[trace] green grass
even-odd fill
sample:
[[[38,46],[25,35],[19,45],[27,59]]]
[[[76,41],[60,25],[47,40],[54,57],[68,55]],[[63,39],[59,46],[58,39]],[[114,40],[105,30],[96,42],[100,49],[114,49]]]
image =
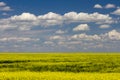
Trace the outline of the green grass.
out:
[[[75,52],[77,53],[39,53],[0,53],[0,80],[119,80],[120,78],[120,54],[118,53],[79,53]]]

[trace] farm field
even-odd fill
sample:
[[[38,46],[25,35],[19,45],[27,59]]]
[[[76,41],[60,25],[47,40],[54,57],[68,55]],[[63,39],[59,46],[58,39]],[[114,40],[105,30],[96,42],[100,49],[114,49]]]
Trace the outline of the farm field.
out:
[[[53,52],[55,53],[0,53],[0,80],[119,80],[120,78],[120,54],[118,53],[76,53],[78,52],[72,53],[57,53]]]
[[[70,73],[66,72],[39,72],[41,73],[37,72],[3,72],[1,73],[0,74],[0,80],[120,80],[120,74],[118,73],[74,73],[68,72]]]

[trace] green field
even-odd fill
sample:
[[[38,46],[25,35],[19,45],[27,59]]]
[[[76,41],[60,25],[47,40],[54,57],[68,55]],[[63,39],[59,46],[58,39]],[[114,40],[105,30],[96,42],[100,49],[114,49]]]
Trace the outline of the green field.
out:
[[[120,54],[118,53],[55,53],[56,52],[52,53],[13,53],[0,53],[0,80],[120,80]]]

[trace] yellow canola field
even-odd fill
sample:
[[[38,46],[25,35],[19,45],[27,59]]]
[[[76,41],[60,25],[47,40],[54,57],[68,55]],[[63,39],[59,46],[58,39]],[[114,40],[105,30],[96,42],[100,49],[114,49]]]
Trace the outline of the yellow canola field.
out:
[[[66,72],[31,72],[27,71],[29,72],[25,71],[27,72],[1,72],[0,75],[0,80],[120,80],[120,73],[74,73],[68,72],[70,73]]]

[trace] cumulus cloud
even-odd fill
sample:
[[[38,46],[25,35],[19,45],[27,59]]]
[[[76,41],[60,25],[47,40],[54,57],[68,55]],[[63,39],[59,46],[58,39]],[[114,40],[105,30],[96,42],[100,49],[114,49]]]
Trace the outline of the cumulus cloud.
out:
[[[22,14],[17,16],[17,15],[11,17],[11,20],[16,21],[32,21],[37,20],[37,18],[34,14],[28,13],[22,13]]]
[[[63,40],[64,38],[64,37],[57,35],[53,36],[52,36],[48,39],[53,40]]]
[[[117,30],[113,30],[105,34],[110,38],[108,39],[115,40],[120,40],[120,32],[115,31]]]
[[[119,8],[113,12],[112,13],[112,14],[119,15],[120,15],[120,8]]]
[[[38,19],[42,26],[52,26],[59,25],[63,24],[63,18],[60,14],[52,13],[54,12],[51,12],[47,13],[48,14],[38,16]]]
[[[57,46],[60,50],[61,47],[65,49],[69,49],[68,48],[71,50],[84,50],[84,49],[89,51],[90,50],[94,50],[98,51],[98,50],[102,51],[107,49],[108,51],[112,50],[111,51],[116,48],[120,49],[119,48],[120,40],[120,32],[119,32],[116,30],[111,30],[111,31],[101,34],[90,34],[92,35],[84,33],[71,35],[63,36],[56,35],[49,37],[52,38],[48,40],[43,43],[48,46],[52,46],[56,48]],[[115,47],[112,46],[114,45]]]
[[[0,7],[0,11],[11,11],[12,9],[8,6],[4,6],[6,7]]]
[[[108,3],[110,4],[105,4],[107,5],[103,6],[99,4],[95,4],[94,7],[95,8],[103,9],[102,8],[104,9],[105,7],[105,9],[116,8],[116,5],[112,4]]]
[[[90,30],[88,24],[81,24],[76,27],[72,29],[74,30],[72,31],[85,31]]]
[[[51,41],[45,41],[44,44],[51,45],[55,43]]]
[[[67,32],[68,31],[58,30],[54,33],[59,34],[63,34]]]
[[[0,2],[0,7],[5,6],[6,6],[6,3],[2,2]]]
[[[70,13],[66,13],[65,12],[64,17],[67,23],[68,21],[69,23],[76,22],[95,22],[97,24],[109,23],[109,24],[113,22],[112,20],[112,16],[111,18],[108,14],[104,15],[106,14],[100,14],[97,12],[91,14],[80,12],[81,13],[72,12],[68,12]]]
[[[12,10],[11,7],[7,6],[6,3],[2,2],[0,2],[0,11],[11,11]]]
[[[89,40],[87,41],[91,40],[95,41],[93,40],[104,41],[108,40],[106,41],[115,40],[120,40],[120,32],[119,32],[115,30],[111,30],[113,31],[109,31],[108,33],[98,35],[96,34],[92,35],[88,35],[84,33],[80,34],[76,34],[71,37],[71,39],[73,39],[80,40],[78,39],[83,40]]]
[[[20,15],[16,15],[12,16],[9,18],[4,19],[0,19],[0,30],[12,29],[21,30],[29,30],[33,27],[38,26],[45,27],[56,26],[60,26],[64,24],[79,23],[84,23],[82,22],[86,23],[84,22],[88,23],[93,22],[96,24],[105,24],[105,23],[109,24],[113,23],[113,21],[112,17],[111,17],[107,14],[100,14],[96,12],[96,13],[89,14],[87,13],[79,12],[81,13],[72,12],[66,13],[63,15],[58,14],[56,13],[50,12],[48,13],[43,15],[39,15],[37,16],[33,14],[29,13],[23,13]]]
[[[95,6],[94,4],[94,8],[98,8],[102,9],[103,8],[100,4],[96,4]]]
[[[39,41],[39,39],[35,38],[37,39],[34,39],[26,37],[2,37],[4,38],[0,38],[0,42],[7,42],[5,41],[9,42],[8,41],[21,42],[34,41]]]
[[[72,39],[76,39],[89,40],[100,40],[102,38],[98,35],[88,35],[84,33],[80,34],[76,34],[71,37]]]
[[[108,4],[104,7],[107,9],[111,8],[115,8],[116,6],[113,4]]]
[[[105,25],[100,25],[99,28],[103,29],[110,28],[110,25],[104,24]]]
[[[58,44],[63,45],[73,45],[82,44],[82,41],[68,41],[64,42],[60,41],[62,42],[58,42]]]
[[[32,27],[37,25],[36,20],[37,22],[37,17],[35,15],[28,13],[23,13],[23,14],[16,16],[18,15],[12,16],[9,18],[5,19],[1,19],[0,24],[0,29],[3,30],[15,29],[18,30],[30,30],[31,28]]]

